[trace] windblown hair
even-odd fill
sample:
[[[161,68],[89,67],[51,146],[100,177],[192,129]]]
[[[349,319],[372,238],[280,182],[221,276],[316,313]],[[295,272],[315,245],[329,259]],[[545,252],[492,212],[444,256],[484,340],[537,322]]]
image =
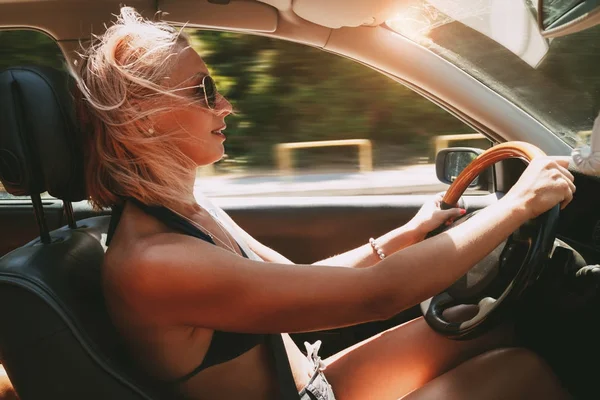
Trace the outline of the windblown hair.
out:
[[[179,95],[180,88],[168,88],[163,84],[168,78],[178,53],[189,45],[187,37],[179,30],[163,22],[156,22],[144,19],[133,8],[123,7],[115,23],[93,42],[81,56],[82,62],[79,71],[74,71],[80,96],[76,99],[78,115],[82,125],[87,193],[94,208],[110,207],[122,204],[124,198],[135,198],[146,204],[171,207],[189,200],[189,170],[195,167],[193,161],[179,150],[172,132],[155,133],[149,116],[171,111],[174,106],[180,107],[197,101]]]

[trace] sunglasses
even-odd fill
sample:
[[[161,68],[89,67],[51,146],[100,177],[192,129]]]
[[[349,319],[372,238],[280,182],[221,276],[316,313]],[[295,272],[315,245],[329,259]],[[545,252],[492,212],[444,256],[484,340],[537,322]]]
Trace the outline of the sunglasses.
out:
[[[202,78],[201,84],[196,87],[198,87],[197,92],[198,96],[202,98],[206,104],[209,109],[215,109],[216,103],[217,94],[217,90],[216,85],[212,77],[207,75]]]

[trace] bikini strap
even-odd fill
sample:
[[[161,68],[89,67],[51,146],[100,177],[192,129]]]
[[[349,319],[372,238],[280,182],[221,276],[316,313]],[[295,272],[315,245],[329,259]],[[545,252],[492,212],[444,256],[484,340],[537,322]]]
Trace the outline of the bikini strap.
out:
[[[105,241],[106,246],[109,246],[111,242],[117,227],[122,215],[123,209],[123,205],[116,205],[112,207],[111,215],[108,228],[106,242]]]
[[[136,206],[149,215],[154,217],[173,230],[195,237],[210,243],[215,244],[211,236],[201,230],[188,221],[167,208],[159,206],[149,206],[134,198],[130,198],[129,201],[133,202]],[[109,246],[110,242],[111,242],[123,212],[124,205],[116,205],[112,207],[112,212],[107,233],[106,245]]]

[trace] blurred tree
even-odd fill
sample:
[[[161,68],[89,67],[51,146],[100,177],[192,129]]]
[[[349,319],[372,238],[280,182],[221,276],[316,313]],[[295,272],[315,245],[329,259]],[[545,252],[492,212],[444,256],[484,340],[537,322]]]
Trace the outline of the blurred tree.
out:
[[[193,44],[208,65],[222,92],[233,104],[238,113],[228,118],[227,151],[231,157],[242,157],[252,164],[272,164],[272,148],[274,144],[284,142],[360,138],[372,139],[380,150],[377,155],[388,149],[395,152],[400,145],[414,153],[415,149],[427,156],[431,137],[438,134],[471,132],[470,128],[434,104],[380,73],[351,60],[303,45],[256,36],[208,31],[192,31]]]
[[[21,65],[38,65],[61,69],[65,68],[65,59],[57,43],[49,36],[39,31],[29,30],[8,30],[6,31],[0,31],[0,69],[10,66]]]
[[[258,36],[210,31],[190,31],[191,43],[206,61],[219,86],[219,90],[233,103],[236,113],[228,118],[227,141],[226,147],[230,160],[260,166],[273,165],[273,146],[278,143],[296,141],[367,138],[375,142],[376,163],[401,163],[404,155],[428,155],[431,137],[438,134],[470,132],[470,128],[432,103],[378,72],[345,58],[303,45]],[[65,68],[63,55],[53,39],[39,31],[28,30],[0,31],[0,68],[12,65],[44,65],[59,69]]]

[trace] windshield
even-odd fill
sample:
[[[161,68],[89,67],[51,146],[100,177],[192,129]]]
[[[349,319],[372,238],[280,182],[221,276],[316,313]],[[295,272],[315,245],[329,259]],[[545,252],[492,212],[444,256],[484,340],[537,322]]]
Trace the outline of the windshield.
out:
[[[588,142],[593,123],[600,107],[600,26],[571,35],[551,40],[542,39],[537,28],[536,11],[537,0],[413,0],[406,3],[406,7],[392,20],[387,23],[390,28],[427,48],[451,62],[523,109],[571,146]]]

